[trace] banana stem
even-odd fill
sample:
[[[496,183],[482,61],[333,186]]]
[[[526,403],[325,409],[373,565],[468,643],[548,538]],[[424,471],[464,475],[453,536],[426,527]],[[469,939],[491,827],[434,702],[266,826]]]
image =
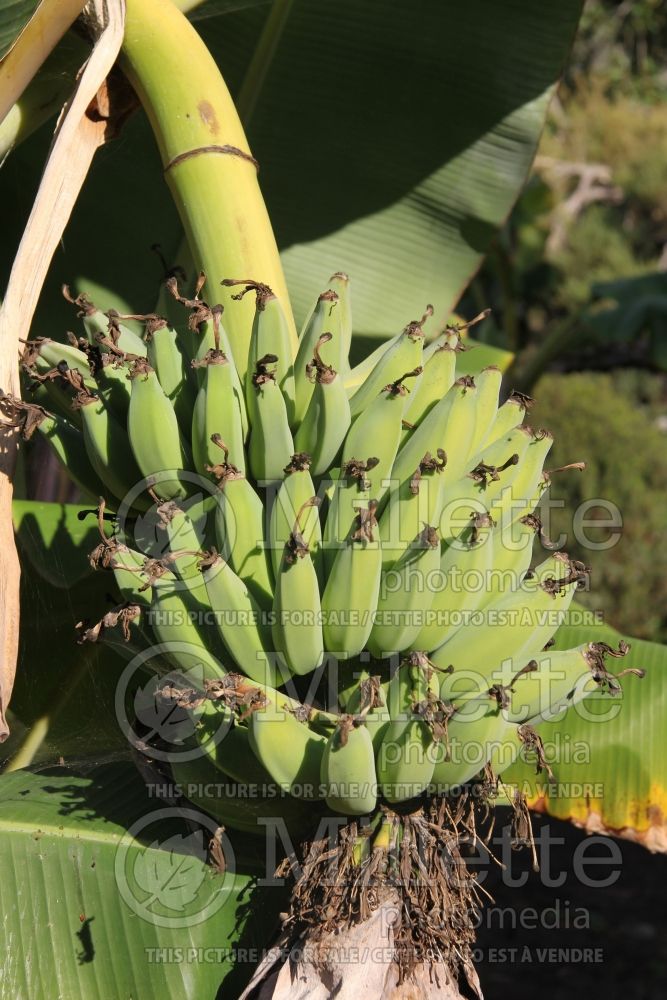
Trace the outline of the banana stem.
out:
[[[125,37],[122,50],[122,66],[139,97],[151,123],[162,159],[166,179],[174,198],[197,266],[208,276],[205,296],[211,305],[220,301],[228,307],[224,321],[240,377],[245,375],[254,310],[251,300],[231,302],[231,289],[221,287],[222,278],[248,277],[269,285],[279,299],[288,320],[293,346],[296,342],[296,333],[276,242],[257,179],[257,169],[231,96],[210,53],[188,20],[171,0],[127,0]]]

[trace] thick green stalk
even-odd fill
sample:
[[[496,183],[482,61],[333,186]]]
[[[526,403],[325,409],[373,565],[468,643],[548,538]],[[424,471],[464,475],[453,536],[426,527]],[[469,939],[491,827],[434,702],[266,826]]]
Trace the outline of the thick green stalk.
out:
[[[126,27],[122,64],[143,105],[155,133],[169,185],[184,226],[196,264],[208,275],[204,294],[210,305],[220,301],[228,307],[233,290],[220,287],[222,278],[249,278],[269,285],[280,300],[287,315],[294,343],[296,335],[277,246],[257,179],[257,164],[253,159],[233,101],[213,59],[192,25],[170,0],[127,0]],[[240,375],[245,372],[254,308],[249,296],[227,308],[224,321]]]

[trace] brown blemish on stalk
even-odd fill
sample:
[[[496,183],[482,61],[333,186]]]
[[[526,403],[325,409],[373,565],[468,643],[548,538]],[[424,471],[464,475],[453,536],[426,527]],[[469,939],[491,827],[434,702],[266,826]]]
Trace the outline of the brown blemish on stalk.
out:
[[[276,383],[276,369],[270,370],[268,366],[277,364],[278,360],[278,355],[267,353],[257,361],[255,371],[252,376],[252,383],[255,388],[259,390],[262,386],[272,382]]]
[[[469,321],[465,321],[460,323],[448,324],[445,329],[446,333],[459,335],[461,333],[470,329],[488,317],[491,313],[492,309],[487,307]]]
[[[202,122],[215,138],[219,135],[220,126],[214,109],[210,102],[206,100],[201,100],[197,105],[197,109]]]
[[[379,458],[370,456],[367,460],[363,460],[352,458],[343,466],[343,478],[348,479],[356,479],[359,491],[370,489],[371,483],[366,474],[379,464]]]
[[[292,455],[290,462],[283,470],[286,476],[301,471],[309,471],[312,462],[311,456],[305,452],[302,452]]]
[[[356,515],[352,532],[350,536],[350,542],[375,542],[374,531],[378,524],[375,514],[379,503],[375,500],[370,500],[367,508],[354,507]]]
[[[219,433],[215,433],[211,435],[211,440],[213,444],[220,448],[223,453],[223,461],[215,465],[205,465],[205,471],[211,474],[218,482],[218,486],[222,489],[227,481],[231,481],[246,478],[238,467],[229,462],[228,458],[229,454],[229,448],[224,441]]]
[[[256,281],[252,279],[223,279],[220,284],[224,287],[233,287],[239,285],[245,286],[241,291],[231,296],[234,301],[241,301],[247,293],[254,291],[256,295],[256,308],[260,311],[264,311],[268,302],[276,298],[274,293],[270,286]]]
[[[608,671],[605,664],[605,657],[622,658],[629,652],[630,645],[621,639],[617,650],[604,642],[591,642],[584,654],[584,658],[591,671],[594,682],[606,693],[616,697],[621,691],[620,678],[627,675],[633,675],[643,679],[645,675],[645,670],[636,668],[628,668],[615,675]]]
[[[427,452],[422,459],[418,468],[413,475],[409,484],[409,490],[412,495],[418,495],[422,478],[426,473],[437,474],[441,473],[445,469],[447,462],[447,457],[444,449],[440,448],[437,451],[437,458],[433,457],[430,452]]]
[[[479,533],[481,529],[494,527],[496,523],[489,512],[472,512],[470,515],[471,524],[470,537],[470,544],[474,547],[477,543],[479,539]]]
[[[336,378],[338,374],[334,368],[323,361],[320,354],[321,347],[333,339],[333,335],[328,332],[324,332],[318,339],[313,351],[313,358],[306,366],[306,376],[310,381],[325,385],[331,384]]]
[[[39,405],[27,403],[10,395],[3,393],[0,389],[0,412],[9,426],[17,429],[25,441],[29,440],[45,419],[51,416],[48,411]]]
[[[500,478],[500,473],[513,466],[517,465],[519,461],[519,457],[518,453],[514,453],[501,465],[497,467],[480,462],[467,475],[482,487],[483,491],[488,486],[489,482],[497,482]]]
[[[559,579],[548,577],[539,585],[548,594],[554,597],[562,595],[567,587],[574,584],[578,590],[582,589],[586,584],[591,571],[583,562],[571,559],[566,553],[557,553],[555,557],[565,563],[566,575]]]
[[[417,368],[405,373],[393,382],[384,386],[381,392],[387,392],[391,398],[398,398],[406,396],[410,390],[403,383],[405,379],[416,377],[422,374],[423,370],[422,366],[418,366]]]
[[[140,617],[141,611],[139,606],[129,602],[125,602],[106,613],[99,622],[92,626],[86,621],[79,622],[75,627],[80,633],[77,643],[81,644],[88,642],[96,643],[106,631],[120,625],[124,641],[129,642],[131,637],[130,628],[131,622]]]
[[[306,557],[309,553],[309,547],[302,533],[301,524],[301,518],[305,510],[315,507],[319,507],[321,503],[321,498],[314,496],[305,501],[300,508],[296,517],[294,526],[285,545],[284,554],[285,562],[291,565],[295,564],[298,560]]]
[[[210,145],[194,148],[186,151],[175,156],[168,162],[164,168],[164,173],[186,160],[200,155],[211,154],[218,154],[236,156],[253,164],[258,172],[259,170],[259,163],[251,154],[239,148],[232,145],[227,144],[225,145]]]

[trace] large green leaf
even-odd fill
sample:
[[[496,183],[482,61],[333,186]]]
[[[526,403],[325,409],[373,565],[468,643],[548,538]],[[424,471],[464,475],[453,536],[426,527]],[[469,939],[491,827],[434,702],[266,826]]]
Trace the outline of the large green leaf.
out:
[[[22,771],[0,778],[0,845],[3,973],[0,982],[1,1000],[23,997],[191,998],[214,1000],[222,982],[227,995],[237,995],[253,969],[241,950],[235,967],[231,949],[243,949],[248,957],[264,946],[274,929],[283,899],[279,889],[255,889],[256,880],[265,874],[260,862],[238,844],[224,843],[228,871],[222,876],[201,860],[214,828],[193,811],[185,813],[147,795],[146,788],[132,764],[110,763],[91,770],[61,767],[35,774]]]
[[[545,743],[555,779],[553,784],[522,761],[503,774],[503,780],[522,785],[532,807],[561,819],[568,819],[591,830],[616,834],[641,842],[652,850],[667,851],[667,756],[665,752],[665,731],[667,724],[667,647],[644,641],[628,639],[632,647],[625,659],[613,661],[618,668],[636,667],[647,671],[643,680],[631,675],[622,679],[622,695],[613,699],[602,693],[594,695],[552,721],[539,725],[538,730]],[[609,626],[568,625],[558,630],[556,648],[568,649],[587,641],[603,641],[616,646],[622,636]]]
[[[10,739],[2,745],[0,764],[10,761],[18,750],[35,762],[56,761],[61,757],[129,751],[129,744],[121,733],[114,712],[115,687],[124,665],[111,649],[103,646],[77,646],[75,625],[81,620],[103,614],[111,605],[113,588],[111,574],[93,572],[86,557],[99,539],[94,517],[79,518],[80,514],[91,508],[17,500],[13,507],[16,535],[22,563],[21,596],[21,633],[16,681],[11,703]]]
[[[552,0],[532,5],[510,0],[499,6],[488,0],[457,4],[404,0],[391,4],[345,0],[316,4],[295,0],[249,127],[250,140],[261,165],[261,181],[284,257],[296,309],[300,317],[334,268],[345,268],[353,276],[356,332],[371,338],[395,332],[432,300],[440,320],[447,315],[509,211],[526,176],[542,126],[548,100],[566,57],[580,11],[580,0]],[[59,293],[64,280],[99,293],[102,306],[152,308],[161,268],[148,247],[159,241],[169,256],[177,250],[180,224],[168,197],[154,143],[141,113],[126,125],[120,138],[99,153],[55,259],[35,324],[35,332],[61,334],[73,320]],[[237,93],[266,17],[266,5],[227,10],[229,4],[209,4],[198,26],[232,87]],[[6,232],[0,265],[6,274],[40,174],[49,139],[46,128],[14,152],[0,175]]]

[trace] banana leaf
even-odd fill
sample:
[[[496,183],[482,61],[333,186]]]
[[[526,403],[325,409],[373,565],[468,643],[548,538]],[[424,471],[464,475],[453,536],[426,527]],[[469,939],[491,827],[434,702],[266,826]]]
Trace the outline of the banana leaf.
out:
[[[621,680],[622,694],[614,698],[600,692],[550,721],[536,727],[545,744],[555,780],[551,781],[544,774],[536,775],[534,766],[521,760],[503,774],[503,780],[524,790],[531,808],[584,827],[591,832],[612,834],[641,843],[652,851],[667,852],[667,755],[665,751],[665,723],[667,712],[667,648],[659,644],[626,638],[610,627],[565,624],[557,633],[555,649],[567,649],[588,641],[604,641],[616,647],[622,638],[631,644],[630,652],[621,660],[614,661],[619,669],[638,668],[647,671],[643,679],[630,675]]]
[[[500,7],[489,0],[472,0],[468,4],[352,2],[315,4],[294,0],[247,125],[251,144],[261,165],[261,181],[280,244],[296,311],[300,319],[333,270],[343,268],[353,277],[357,355],[423,312],[429,300],[436,306],[436,322],[446,318],[511,209],[529,170],[550,98],[565,62],[580,13],[580,0],[529,5],[510,0]],[[148,124],[139,110],[98,156],[53,264],[34,324],[34,333],[59,337],[75,322],[59,291],[63,281],[93,294],[102,306],[137,312],[153,309],[162,267],[149,246],[159,243],[172,264],[181,233]],[[211,2],[192,12],[234,93],[238,94],[267,17],[268,6]],[[50,127],[43,127],[9,156],[0,175],[5,230],[0,267],[5,279],[32,201],[50,141]]]
[[[257,954],[276,926],[283,895],[279,887],[256,888],[264,868],[245,846],[223,839],[227,869],[223,875],[205,862],[207,841],[215,834],[215,822],[193,811],[183,812],[151,797],[132,763],[112,761],[91,768],[71,764],[34,773],[19,771],[0,779],[0,804],[2,815],[0,905],[3,915],[0,943],[4,957],[0,996],[4,1000],[26,997],[196,997],[200,1000],[214,1000],[222,985],[225,995],[238,995],[257,961]]]

